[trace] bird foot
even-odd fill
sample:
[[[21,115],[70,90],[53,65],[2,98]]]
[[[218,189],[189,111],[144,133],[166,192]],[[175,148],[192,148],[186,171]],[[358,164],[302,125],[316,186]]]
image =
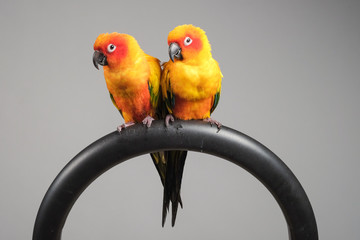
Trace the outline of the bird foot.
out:
[[[128,122],[121,125],[117,127],[118,132],[119,132],[123,131],[121,130],[124,129],[135,124],[135,122],[131,122],[133,121],[129,122]]]
[[[174,119],[173,115],[169,114],[167,116],[166,114],[165,121],[165,126],[168,127],[169,125],[170,120],[172,122],[174,122],[175,119]]]
[[[214,119],[210,118],[206,118],[204,119],[203,120],[203,121],[208,122],[211,124],[211,127],[214,123],[216,125],[219,130],[220,130],[220,129],[222,125],[222,124]]]
[[[153,120],[156,120],[150,116],[148,116],[144,118],[142,122],[142,123],[148,127],[148,129],[151,125]]]

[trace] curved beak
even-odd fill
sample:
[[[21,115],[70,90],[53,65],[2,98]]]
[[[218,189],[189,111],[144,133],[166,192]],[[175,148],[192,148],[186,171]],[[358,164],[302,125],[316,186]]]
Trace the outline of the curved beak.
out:
[[[106,57],[102,52],[95,50],[94,54],[93,55],[93,63],[96,68],[99,69],[98,64],[102,65],[103,66],[108,65]]]
[[[182,54],[181,53],[181,48],[177,43],[173,42],[169,45],[169,55],[170,59],[174,62],[174,58],[179,59],[177,60],[182,60],[183,58]]]

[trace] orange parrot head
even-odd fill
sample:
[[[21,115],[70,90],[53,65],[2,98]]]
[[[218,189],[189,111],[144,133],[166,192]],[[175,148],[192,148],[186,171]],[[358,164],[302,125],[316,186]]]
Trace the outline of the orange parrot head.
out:
[[[124,64],[131,59],[135,58],[138,55],[135,53],[141,52],[140,46],[138,44],[135,38],[129,35],[114,32],[110,33],[100,34],[97,38],[94,44],[93,65],[98,69],[99,69],[98,65],[109,67],[111,69],[117,68]]]
[[[205,33],[201,28],[190,25],[182,25],[177,27],[170,32],[168,36],[169,54],[170,59],[174,62],[177,61],[182,61],[186,62],[195,61],[211,57],[211,47],[207,37]]]

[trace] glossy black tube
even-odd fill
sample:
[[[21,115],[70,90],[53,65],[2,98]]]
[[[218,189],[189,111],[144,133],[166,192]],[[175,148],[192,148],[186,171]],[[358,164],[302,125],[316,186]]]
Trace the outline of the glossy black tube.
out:
[[[33,240],[60,240],[63,226],[74,203],[86,188],[90,184],[100,175],[114,166],[136,156],[152,152],[171,149],[197,151],[214,155],[227,160],[245,169],[263,183],[272,194],[280,206],[287,222],[290,240],[318,240],[318,232],[315,217],[307,195],[297,179],[287,166],[271,151],[255,140],[239,132],[224,126],[219,132],[216,127],[212,127],[207,123],[200,121],[181,121],[177,120],[166,129],[163,121],[154,121],[152,126],[148,128],[140,124],[128,128],[119,133],[115,131],[103,137],[87,147],[71,160],[58,175],[49,188],[42,202],[36,218],[33,235]]]

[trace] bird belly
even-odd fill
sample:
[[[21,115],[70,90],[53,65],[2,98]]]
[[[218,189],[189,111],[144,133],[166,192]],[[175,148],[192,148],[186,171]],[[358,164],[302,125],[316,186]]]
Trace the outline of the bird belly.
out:
[[[150,101],[150,96],[148,92],[144,92],[144,94],[138,94],[134,96],[130,97],[118,96],[114,96],[115,101],[117,106],[121,111],[124,118],[125,122],[129,122],[132,121],[137,123],[142,121],[145,117],[149,115],[152,116],[154,115],[154,111],[152,109]]]
[[[208,98],[196,100],[187,100],[176,96],[175,99],[175,105],[173,109],[173,115],[177,118],[184,120],[198,119],[202,119],[209,118],[210,116],[210,112],[212,100],[212,97]]]

